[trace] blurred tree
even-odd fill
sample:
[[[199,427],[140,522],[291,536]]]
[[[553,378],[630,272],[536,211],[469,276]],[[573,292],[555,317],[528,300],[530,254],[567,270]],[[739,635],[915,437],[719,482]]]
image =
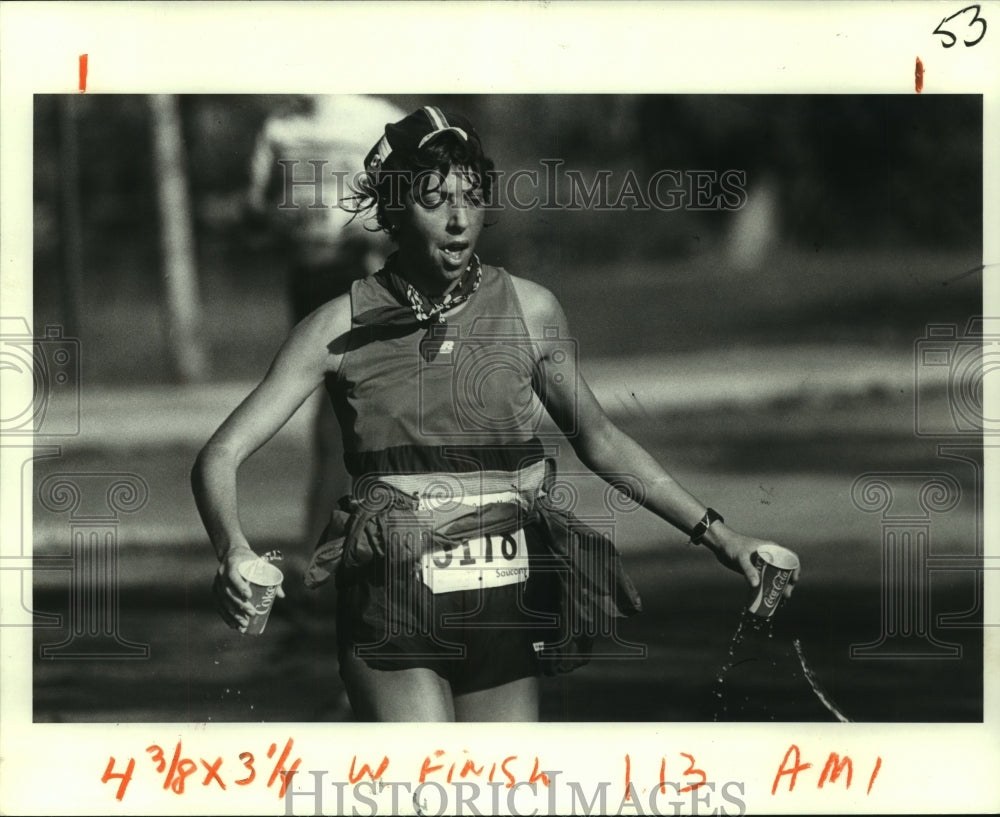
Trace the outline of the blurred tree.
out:
[[[773,178],[784,216],[781,228],[788,238],[803,246],[875,247],[901,243],[923,246],[967,246],[978,243],[981,227],[982,153],[982,98],[971,95],[807,95],[648,95],[640,98],[638,151],[657,167],[746,169],[751,186],[755,177]]]
[[[206,373],[206,358],[200,335],[200,315],[191,213],[184,163],[184,154],[179,110],[176,97],[172,95],[153,95],[148,97],[153,127],[155,180],[159,202],[163,275],[166,288],[166,307],[168,315],[168,343],[177,375],[183,383],[202,380]]]
[[[458,109],[476,121],[490,153],[508,176],[521,169],[545,174],[541,159],[560,159],[591,181],[599,171],[611,171],[613,194],[629,169],[646,180],[659,169],[745,169],[756,204],[745,213],[527,209],[509,208],[491,215],[481,253],[551,287],[571,283],[574,271],[606,265],[626,287],[629,273],[674,259],[702,255],[724,236],[739,247],[743,264],[762,256],[771,224],[790,252],[811,249],[980,252],[982,230],[982,98],[974,95],[910,95],[798,95],[566,94],[390,95],[406,111],[425,103]],[[161,209],[150,100],[142,94],[75,94],[72,99],[36,94],[33,127],[35,324],[72,323],[76,311],[90,380],[165,380],[176,331],[166,324],[160,282],[162,251],[155,226]],[[164,217],[187,213],[187,255],[191,304],[200,296],[211,319],[202,324],[204,352],[229,377],[259,376],[287,327],[286,256],[280,245],[239,225],[255,140],[267,116],[280,106],[296,107],[301,96],[198,94],[178,98],[181,153],[172,161],[180,183],[186,179],[188,204]],[[71,206],[74,165],[78,174],[76,217]],[[62,104],[73,101],[73,118]],[[251,309],[255,320],[241,319]]]
[[[83,243],[78,141],[78,98],[74,95],[65,95],[59,98],[59,150],[61,170],[59,176],[60,188],[59,193],[60,203],[61,261],[62,285],[59,289],[62,301],[65,334],[70,337],[79,337],[81,315],[83,311]]]

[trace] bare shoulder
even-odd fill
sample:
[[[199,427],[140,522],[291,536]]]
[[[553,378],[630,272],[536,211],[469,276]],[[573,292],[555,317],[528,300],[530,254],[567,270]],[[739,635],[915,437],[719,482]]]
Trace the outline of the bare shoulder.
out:
[[[332,371],[339,366],[341,354],[336,350],[341,349],[351,327],[351,303],[349,294],[345,294],[327,302],[300,321],[293,329],[285,346],[294,353],[300,355],[321,366],[326,371]]]
[[[563,327],[566,323],[565,315],[561,305],[555,295],[547,288],[535,282],[508,273],[526,319],[532,330],[543,327]]]
[[[348,293],[332,299],[323,304],[307,316],[300,322],[299,326],[304,327],[306,331],[324,333],[332,331],[343,332],[349,330],[351,323],[351,303],[350,294]]]

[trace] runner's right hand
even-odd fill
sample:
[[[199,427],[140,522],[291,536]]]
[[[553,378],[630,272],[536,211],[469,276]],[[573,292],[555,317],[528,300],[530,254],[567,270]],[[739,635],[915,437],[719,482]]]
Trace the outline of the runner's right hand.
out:
[[[213,584],[213,594],[219,614],[230,628],[245,632],[250,616],[254,614],[254,608],[250,602],[251,590],[249,583],[239,573],[239,565],[247,561],[255,560],[257,556],[246,541],[230,546],[223,558],[216,573]]]

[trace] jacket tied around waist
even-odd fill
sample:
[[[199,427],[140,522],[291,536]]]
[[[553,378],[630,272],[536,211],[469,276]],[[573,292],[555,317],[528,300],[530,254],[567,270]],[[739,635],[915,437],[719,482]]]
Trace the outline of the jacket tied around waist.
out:
[[[552,625],[540,630],[533,643],[543,671],[550,674],[568,671],[590,661],[595,637],[613,633],[613,620],[641,612],[641,598],[623,567],[619,553],[610,537],[584,524],[572,514],[556,507],[544,485],[533,491],[512,491],[496,501],[484,496],[482,504],[445,501],[430,508],[415,495],[408,494],[383,481],[369,482],[362,496],[344,496],[333,511],[303,578],[307,588],[316,589],[335,577],[338,583],[351,582],[377,569],[412,570],[416,582],[422,557],[445,548],[457,550],[470,539],[509,535],[523,529],[528,546],[529,566],[526,594],[539,613],[546,614]]]

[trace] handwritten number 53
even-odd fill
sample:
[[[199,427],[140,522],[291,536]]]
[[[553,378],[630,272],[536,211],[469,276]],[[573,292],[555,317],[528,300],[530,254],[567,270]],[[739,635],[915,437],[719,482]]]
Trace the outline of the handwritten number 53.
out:
[[[984,38],[987,28],[986,20],[979,16],[981,8],[978,4],[969,6],[942,20],[933,33],[940,35],[944,38],[941,43],[943,48],[951,48],[957,43],[958,37],[945,25],[967,12],[973,12],[973,18],[967,22],[967,28],[972,28],[978,24],[979,36],[973,40],[963,40],[965,47],[971,47],[977,44]]]

